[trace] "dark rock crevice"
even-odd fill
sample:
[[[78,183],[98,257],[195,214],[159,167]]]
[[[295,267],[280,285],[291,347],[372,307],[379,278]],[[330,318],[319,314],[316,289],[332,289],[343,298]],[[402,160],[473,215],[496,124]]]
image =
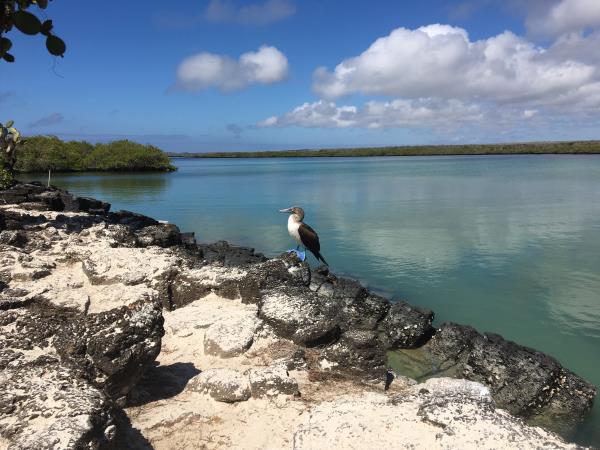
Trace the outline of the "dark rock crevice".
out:
[[[187,362],[179,362],[165,366],[154,363],[150,368],[146,370],[143,376],[128,396],[127,402],[127,406],[140,406],[155,401],[174,397],[183,391],[190,380],[201,372],[193,363]]]

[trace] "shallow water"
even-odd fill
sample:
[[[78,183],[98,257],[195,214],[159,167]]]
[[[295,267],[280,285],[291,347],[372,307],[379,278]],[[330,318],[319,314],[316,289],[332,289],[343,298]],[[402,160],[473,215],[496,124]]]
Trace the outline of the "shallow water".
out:
[[[570,369],[600,386],[600,156],[536,156],[486,156],[430,157],[174,160],[180,171],[167,174],[89,174],[52,176],[52,183],[77,193],[101,198],[113,204],[113,209],[129,209],[178,224],[183,231],[195,231],[199,241],[225,240],[253,247],[270,256],[294,246],[286,231],[286,216],[276,210],[298,204],[305,209],[307,222],[320,233],[323,254],[335,272],[350,274],[377,291],[435,310],[437,323],[449,320],[472,325],[482,331],[492,331],[552,355]],[[576,438],[579,442],[600,446],[600,409],[598,405]]]

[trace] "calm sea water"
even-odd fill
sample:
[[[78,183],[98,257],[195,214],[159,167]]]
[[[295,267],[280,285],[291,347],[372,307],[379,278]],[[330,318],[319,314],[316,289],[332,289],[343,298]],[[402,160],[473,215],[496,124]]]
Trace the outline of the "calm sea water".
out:
[[[449,320],[473,325],[482,331],[491,331],[552,355],[575,372],[600,386],[600,156],[455,156],[449,157],[428,157],[174,160],[180,171],[168,174],[90,174],[53,176],[53,183],[81,195],[95,196],[113,204],[113,209],[129,209],[178,224],[183,231],[195,231],[199,241],[225,240],[252,247],[270,256],[294,246],[286,231],[287,217],[276,210],[297,204],[306,210],[305,221],[319,232],[323,254],[334,272],[352,275],[374,290],[435,310],[437,323]],[[598,406],[575,438],[580,442],[600,446],[600,410]]]

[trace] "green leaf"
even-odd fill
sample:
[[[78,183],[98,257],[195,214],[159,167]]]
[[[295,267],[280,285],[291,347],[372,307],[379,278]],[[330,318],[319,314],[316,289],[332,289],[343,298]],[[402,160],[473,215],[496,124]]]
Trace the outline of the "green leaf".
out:
[[[12,43],[10,39],[2,37],[1,39],[0,37],[0,56],[4,55],[7,52],[11,49],[12,45]]]
[[[66,50],[66,45],[63,40],[53,35],[49,35],[46,40],[46,46],[48,50],[52,55],[59,56],[63,56]]]
[[[13,127],[14,123],[14,121],[13,120],[9,120],[4,127],[9,128]]]
[[[45,9],[48,5],[48,0],[37,0],[36,2],[39,8],[41,9]]]
[[[13,55],[9,53],[5,53],[2,57],[5,61],[10,62],[12,62],[11,63],[15,61],[15,59]]]
[[[47,36],[49,36],[53,26],[52,20],[47,20],[43,22],[41,28],[41,33]]]
[[[23,10],[19,10],[13,13],[13,18],[14,24],[18,30],[25,34],[32,35],[38,34],[41,30],[41,23],[39,19],[33,14]]]

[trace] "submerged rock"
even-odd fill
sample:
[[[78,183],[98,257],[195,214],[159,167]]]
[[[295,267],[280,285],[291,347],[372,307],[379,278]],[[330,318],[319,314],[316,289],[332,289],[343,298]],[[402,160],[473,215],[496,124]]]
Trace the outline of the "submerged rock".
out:
[[[567,425],[579,420],[591,409],[596,392],[596,387],[564,368],[554,359],[538,351],[508,341],[496,334],[487,333],[481,334],[471,327],[449,323],[444,323],[425,347],[430,356],[429,362],[436,365],[440,370],[450,372],[454,376],[482,383],[489,387],[496,402],[511,413],[526,417],[548,417]]]

